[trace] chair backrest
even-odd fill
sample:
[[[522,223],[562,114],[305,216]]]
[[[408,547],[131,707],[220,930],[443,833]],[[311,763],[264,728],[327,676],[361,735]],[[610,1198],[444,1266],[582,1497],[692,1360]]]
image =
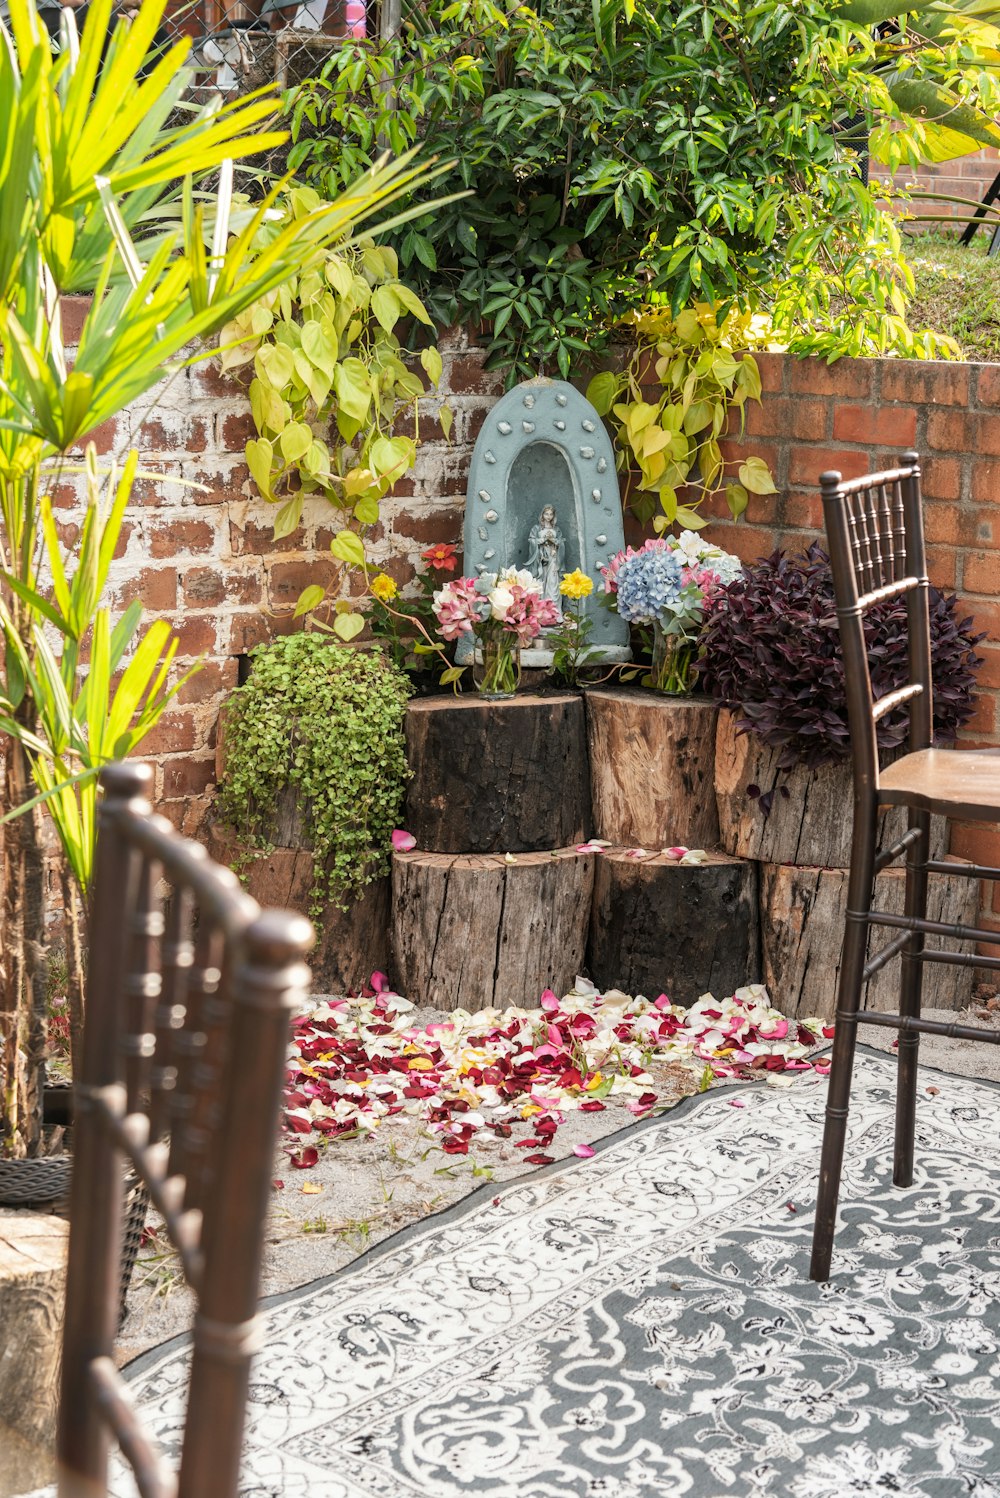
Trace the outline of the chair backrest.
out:
[[[909,715],[909,746],[912,751],[928,747],[932,739],[933,708],[929,616],[929,589],[924,542],[919,455],[907,451],[899,468],[844,482],[837,471],[822,473],[820,481],[842,647],[855,782],[877,787],[879,766],[876,726],[880,718],[906,705]],[[873,696],[864,629],[864,613],[878,602],[905,596],[908,626],[908,681],[876,700]]]
[[[286,911],[261,912],[233,875],[150,810],[150,767],[124,762],[104,769],[89,940],[88,997],[76,1092],[67,1297],[58,1442],[60,1498],[104,1498],[111,1436],[132,1466],[142,1498],[236,1498],[250,1360],[255,1346],[259,1272],[281,1102],[290,1012],[305,997],[310,973],[303,959],[314,937],[308,920]],[[117,1322],[123,1168],[128,1162],[145,1182],[196,1297],[191,1375],[179,1475],[167,1466],[138,1421],[111,1353]]]

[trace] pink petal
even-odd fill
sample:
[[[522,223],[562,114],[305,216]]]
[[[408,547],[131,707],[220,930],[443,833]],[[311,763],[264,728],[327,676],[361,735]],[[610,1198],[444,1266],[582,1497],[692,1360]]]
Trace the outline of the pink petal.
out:
[[[672,860],[678,861],[688,853],[688,848],[683,846],[674,846],[663,850],[664,854]]]
[[[581,1143],[574,1146],[573,1154],[581,1158],[590,1158],[594,1157],[595,1153],[594,1149],[586,1143]]]
[[[398,852],[406,852],[412,850],[416,845],[416,838],[410,833],[401,829],[395,829],[391,835],[391,841],[394,849]]]
[[[741,1098],[732,1098],[728,1100],[730,1106],[738,1108],[742,1108],[746,1107],[746,1101]]]
[[[371,987],[376,994],[380,993],[388,987],[388,979],[386,975],[379,971],[375,971],[371,974],[370,983]]]

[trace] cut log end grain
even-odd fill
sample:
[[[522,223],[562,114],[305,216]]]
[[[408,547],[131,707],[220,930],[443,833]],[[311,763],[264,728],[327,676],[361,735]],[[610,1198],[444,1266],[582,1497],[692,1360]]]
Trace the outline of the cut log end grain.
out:
[[[845,918],[848,874],[845,870],[767,865],[761,867],[762,940],[764,979],[775,1007],[790,1017],[831,1019],[834,1014]],[[978,881],[960,876],[932,876],[929,882],[928,917],[933,920],[976,925],[979,893]],[[959,1010],[972,1001],[973,969],[926,962],[923,968],[923,1007]],[[899,958],[895,958],[870,980],[862,997],[862,1008],[898,1012]],[[895,915],[903,912],[905,877],[903,869],[886,869],[876,879],[875,907]],[[873,929],[868,949],[871,957],[900,932],[885,927]],[[944,945],[971,953],[973,946],[947,940]],[[928,937],[928,946],[941,946],[940,938]]]
[[[589,689],[585,694],[595,835],[616,845],[658,847],[677,845],[714,849],[719,843],[718,817],[713,782],[718,706],[707,699],[670,697],[650,691]]]
[[[640,860],[622,849],[609,849],[597,860],[588,952],[589,974],[599,989],[615,988],[652,997],[664,992],[676,1003],[688,1005],[708,991],[721,998],[760,978],[757,871],[754,864],[722,855],[710,855],[707,864],[685,867],[661,854]]]
[[[422,849],[448,853],[497,853],[547,850],[583,840],[591,832],[590,795],[584,706],[576,693],[556,693],[538,697],[518,696],[506,701],[487,701],[475,696],[422,698],[410,703],[406,718],[407,757],[411,772],[404,823]]]
[[[567,850],[513,854],[511,862],[501,854],[451,854],[415,852],[393,856],[393,922],[394,968],[401,991],[414,1003],[477,1011],[488,1007],[537,1006],[545,988],[565,994],[583,967],[594,873],[594,856]]]

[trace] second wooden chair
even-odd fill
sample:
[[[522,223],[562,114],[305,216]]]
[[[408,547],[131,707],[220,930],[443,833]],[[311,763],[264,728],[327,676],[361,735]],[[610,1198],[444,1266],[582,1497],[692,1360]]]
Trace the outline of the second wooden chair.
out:
[[[929,857],[929,823],[933,814],[964,821],[1000,822],[1000,752],[933,748],[933,698],[928,579],[925,553],[918,453],[909,452],[899,468],[844,482],[838,472],[823,473],[820,479],[844,662],[854,787],[852,851],[810,1277],[825,1282],[830,1272],[858,1024],[887,1026],[899,1032],[894,1171],[895,1185],[912,1185],[919,1035],[927,1033],[998,1043],[1000,1031],[921,1017],[922,965],[938,961],[1000,970],[1000,958],[926,947],[927,935],[1000,945],[1000,933],[927,919],[928,876],[943,875],[1000,880],[1000,868],[943,862]],[[906,598],[910,678],[886,695],[873,699],[863,618],[873,604],[896,598]],[[860,1011],[866,980],[897,956],[901,957],[899,1013]],[[909,714],[909,752],[883,770],[879,763],[876,723],[889,712],[906,707]],[[876,872],[906,856],[905,913],[897,915],[872,909]],[[876,856],[877,821],[886,807],[908,808],[908,829],[894,845]],[[901,932],[867,961],[870,932],[876,925]]]

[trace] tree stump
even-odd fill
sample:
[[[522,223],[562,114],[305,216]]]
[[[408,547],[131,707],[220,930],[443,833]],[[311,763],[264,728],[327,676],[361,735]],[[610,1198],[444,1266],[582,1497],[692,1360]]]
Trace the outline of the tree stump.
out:
[[[721,843],[727,854],[768,863],[844,869],[849,868],[852,833],[853,786],[849,761],[809,770],[799,765],[786,772],[777,770],[779,752],[754,735],[737,732],[735,715],[724,710],[720,715],[716,741],[715,780]],[[878,849],[889,847],[906,829],[906,810],[893,807],[880,818]],[[939,858],[944,852],[945,827],[941,818],[932,820],[931,855]],[[765,795],[775,790],[768,812],[762,808],[758,792]]]
[[[829,1020],[834,1014],[846,909],[848,875],[846,870],[763,865],[761,871],[763,975],[775,1008],[791,1017],[817,1017]],[[929,878],[929,919],[976,925],[980,889],[976,880],[948,875]],[[929,963],[923,969],[923,1006],[959,1010],[972,1001],[973,969]],[[897,957],[868,981],[861,1007],[898,1012],[900,961]],[[896,868],[884,870],[876,879],[875,907],[897,915],[903,912],[905,872]],[[891,928],[877,927],[870,936],[869,957],[901,933]],[[946,944],[971,953],[974,944]],[[928,946],[941,946],[940,938],[927,937]]]
[[[393,924],[395,971],[401,992],[415,1003],[475,1011],[490,1007],[537,1006],[545,988],[565,994],[583,967],[594,872],[594,856],[569,850],[511,855],[513,862],[498,854],[449,854],[417,852],[393,856]]]
[[[622,849],[610,849],[597,859],[588,951],[588,972],[599,989],[615,988],[649,997],[665,993],[677,1004],[690,1004],[707,991],[724,998],[746,983],[759,981],[759,930],[757,870],[755,864],[712,853],[705,865],[684,867],[660,854],[643,859],[631,857]]]
[[[555,693],[540,697],[518,696],[506,701],[486,701],[476,695],[427,698],[410,702],[406,717],[407,758],[412,772],[404,822],[422,850],[446,853],[497,853],[547,850],[578,842],[590,835],[590,795],[583,700],[575,693]]]
[[[676,845],[709,849],[719,845],[719,828],[713,781],[718,706],[707,699],[671,697],[651,691],[590,689],[585,694],[595,835],[616,845],[645,847],[651,850]]]
[[[42,1453],[52,1451],[59,1391],[60,1351],[69,1224],[61,1218],[31,1211],[0,1210],[0,1325],[4,1330],[0,1354],[0,1420]]]
[[[387,875],[372,882],[345,912],[329,904],[317,923],[317,945],[309,959],[313,975],[313,991],[338,994],[361,989],[374,971],[388,971],[391,957],[390,880]],[[240,871],[247,891],[263,906],[274,906],[308,912],[313,881],[313,855],[309,849],[277,847],[268,853],[243,850],[234,832],[219,823],[208,829],[207,845],[212,858]]]

